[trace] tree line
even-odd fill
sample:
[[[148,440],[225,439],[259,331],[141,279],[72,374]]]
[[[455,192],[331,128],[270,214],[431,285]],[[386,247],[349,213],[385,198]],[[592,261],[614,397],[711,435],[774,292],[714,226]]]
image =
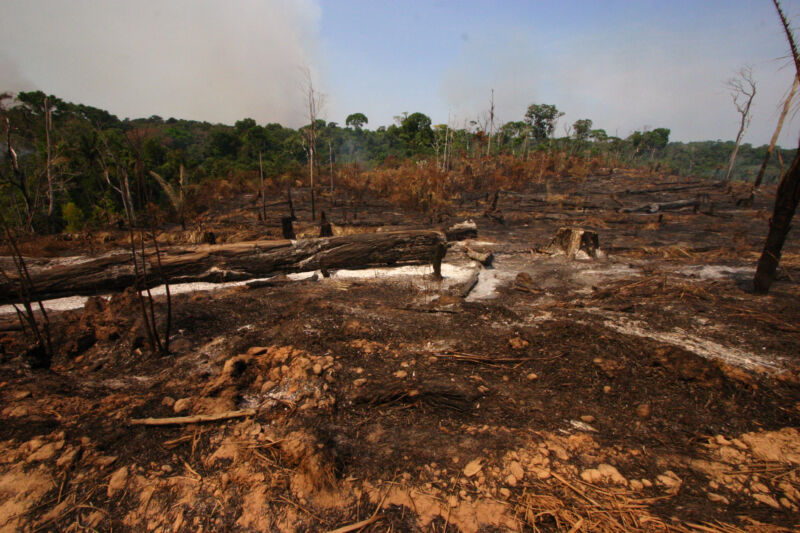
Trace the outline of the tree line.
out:
[[[40,91],[0,94],[0,119],[4,134],[0,143],[0,190],[2,214],[9,223],[25,230],[46,233],[80,230],[85,224],[102,225],[125,219],[150,205],[166,205],[183,185],[218,179],[254,179],[264,175],[274,187],[306,180],[309,162],[317,170],[356,164],[368,169],[407,158],[434,161],[446,172],[457,159],[490,157],[502,154],[525,158],[534,152],[557,151],[588,158],[605,158],[618,164],[651,166],[655,169],[720,179],[734,143],[721,141],[669,142],[669,128],[642,129],[622,138],[609,135],[602,129],[596,129],[589,118],[563,126],[564,136],[556,137],[556,128],[563,113],[552,104],[531,104],[520,121],[511,121],[496,127],[489,120],[435,125],[423,112],[401,113],[392,125],[367,129],[368,117],[361,113],[350,114],[343,125],[319,119],[296,130],[274,123],[259,125],[252,117],[239,120],[233,126],[155,116],[123,120],[106,111],[88,105],[71,103]],[[733,179],[749,180],[755,175],[767,149],[744,144],[741,148]],[[779,176],[784,161],[791,161],[795,150],[778,150],[768,170],[768,176]],[[314,149],[309,151],[308,132],[313,127]]]

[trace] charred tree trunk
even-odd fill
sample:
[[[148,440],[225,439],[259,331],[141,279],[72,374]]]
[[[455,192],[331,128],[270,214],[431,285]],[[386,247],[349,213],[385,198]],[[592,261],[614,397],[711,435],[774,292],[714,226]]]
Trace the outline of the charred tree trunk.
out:
[[[325,212],[321,210],[320,221],[320,237],[332,237],[333,235],[332,227],[330,223],[327,219]]]
[[[791,222],[800,200],[800,145],[797,153],[789,170],[778,187],[773,214],[769,226],[769,230],[761,257],[759,261],[754,280],[754,290],[758,293],[767,293],[774,279],[786,237],[791,227]]]
[[[296,237],[293,227],[293,216],[285,216],[281,218],[282,230],[282,235],[284,239],[295,239]]]
[[[289,216],[291,220],[292,221],[293,221],[297,220],[293,204],[292,197],[291,185],[289,185],[287,191],[287,196],[289,211],[290,212]]]
[[[194,247],[176,247],[160,251],[160,266],[154,249],[149,250],[146,258],[139,258],[140,263],[146,260],[148,270],[158,272],[160,276],[148,276],[140,290],[159,284],[162,278],[169,279],[171,284],[194,281],[220,282],[251,279],[281,272],[309,271],[318,269],[361,268],[400,263],[427,263],[433,260],[436,271],[446,250],[444,233],[432,230],[409,231],[359,234],[318,239],[263,241],[255,241],[221,245],[205,245]],[[61,262],[30,269],[31,289],[40,297],[55,297],[78,294],[90,295],[119,290],[131,286],[137,276],[128,251],[112,253],[88,260]],[[0,303],[8,303],[16,300],[15,278],[0,281]]]
[[[791,222],[800,199],[800,142],[789,172],[782,179],[778,187],[773,214],[770,220],[769,230],[761,257],[754,278],[754,291],[758,293],[764,293],[768,292],[774,279],[784,243],[791,226]],[[796,68],[796,75],[800,77],[800,59],[794,37],[789,24],[777,0],[773,1],[780,18],[788,40]]]

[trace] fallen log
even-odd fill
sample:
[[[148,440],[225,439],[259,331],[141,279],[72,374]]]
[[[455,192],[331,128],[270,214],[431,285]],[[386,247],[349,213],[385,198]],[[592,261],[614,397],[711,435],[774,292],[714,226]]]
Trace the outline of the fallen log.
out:
[[[276,273],[306,271],[321,269],[363,268],[400,263],[434,263],[434,270],[438,269],[444,254],[445,237],[442,232],[430,230],[367,233],[316,239],[256,241],[228,244],[172,247],[161,251],[161,268],[171,283],[235,281],[266,277]],[[120,251],[93,258],[62,258],[45,266],[29,267],[35,297],[50,298],[75,295],[92,295],[121,290],[133,285],[135,275],[129,252]],[[13,278],[0,280],[0,303],[14,302],[17,295]],[[148,288],[162,283],[161,276],[152,275],[139,286]],[[154,251],[150,249],[147,253],[148,270],[155,273],[156,259]]]
[[[468,220],[463,222],[455,224],[445,230],[446,237],[448,242],[455,241],[460,241],[472,238],[477,238],[478,234],[477,226],[475,222],[471,220]]]
[[[179,417],[133,419],[129,420],[131,425],[159,426],[168,425],[183,425],[210,422],[253,416],[257,413],[255,409],[244,409],[246,410],[232,411],[215,414],[209,414]]]
[[[699,207],[700,201],[696,199],[692,199],[690,200],[682,200],[670,202],[658,203],[655,202],[641,205],[636,207],[619,209],[619,213],[645,212],[654,213],[661,211],[684,208],[687,207]]]
[[[474,260],[480,263],[486,267],[491,266],[494,258],[492,251],[485,252],[481,252],[467,247],[466,253],[469,258]]]

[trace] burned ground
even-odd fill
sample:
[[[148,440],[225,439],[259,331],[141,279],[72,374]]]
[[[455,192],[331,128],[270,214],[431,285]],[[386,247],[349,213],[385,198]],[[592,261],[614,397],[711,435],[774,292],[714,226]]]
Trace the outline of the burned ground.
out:
[[[463,269],[480,269],[477,286],[464,298],[461,283],[424,277],[337,277],[292,281],[288,279],[174,297],[173,356],[154,357],[144,349],[134,300],[122,295],[52,317],[63,347],[50,371],[30,371],[19,354],[25,342],[18,331],[5,332],[0,384],[3,403],[0,439],[0,530],[319,531],[361,522],[362,531],[781,531],[796,528],[800,495],[800,298],[800,255],[796,235],[791,235],[778,280],[769,296],[753,296],[748,287],[766,229],[771,196],[761,192],[752,207],[736,206],[737,191],[685,179],[618,173],[533,186],[526,194],[500,194],[499,217],[481,218],[485,205],[452,208],[453,220],[476,217],[480,237],[451,246],[444,262]],[[560,226],[592,227],[606,256],[593,260],[552,255],[542,251]],[[158,426],[131,425],[130,420],[237,411],[254,408],[256,415],[205,424]],[[698,198],[697,207],[660,213],[619,212],[619,208]],[[336,231],[362,231],[386,221],[386,205],[363,206],[358,228],[336,226]],[[426,217],[392,210],[391,220],[403,228],[427,225]],[[486,269],[467,259],[466,248],[493,250],[494,266]],[[66,343],[90,331],[95,341],[87,348]],[[248,213],[233,208],[224,218],[248,224]]]

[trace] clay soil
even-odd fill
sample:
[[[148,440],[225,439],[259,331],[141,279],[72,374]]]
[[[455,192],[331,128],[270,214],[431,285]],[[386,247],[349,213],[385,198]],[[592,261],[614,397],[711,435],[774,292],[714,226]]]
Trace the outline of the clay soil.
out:
[[[778,278],[768,296],[754,296],[749,285],[767,228],[774,190],[760,191],[751,205],[736,205],[747,193],[692,179],[620,171],[535,184],[526,193],[501,193],[496,215],[484,218],[485,199],[461,203],[434,219],[373,200],[362,206],[356,226],[346,206],[327,206],[336,233],[422,227],[474,218],[479,237],[450,245],[444,282],[425,276],[318,276],[297,282],[282,278],[211,292],[181,294],[173,298],[172,356],[150,355],[142,334],[132,293],[90,299],[85,308],[50,315],[58,352],[50,370],[31,370],[23,354],[28,340],[11,326],[3,333],[0,369],[0,531],[397,531],[706,531],[794,531],[800,521],[800,234],[790,234]],[[278,233],[279,206],[265,231],[244,196],[235,200],[206,226],[229,240]],[[598,258],[572,257],[543,252],[562,225],[596,230],[602,251]],[[132,420],[249,410],[250,416],[201,424],[156,426],[133,425]],[[619,212],[622,207],[697,198],[700,206],[662,212]],[[483,267],[467,258],[467,249],[494,252],[493,267]],[[314,233],[302,195],[298,195],[300,233]],[[72,249],[109,247],[113,237],[104,242],[72,241]],[[452,273],[478,272],[476,287]],[[176,230],[162,239],[180,242],[187,234]],[[48,242],[62,256],[70,246]]]

